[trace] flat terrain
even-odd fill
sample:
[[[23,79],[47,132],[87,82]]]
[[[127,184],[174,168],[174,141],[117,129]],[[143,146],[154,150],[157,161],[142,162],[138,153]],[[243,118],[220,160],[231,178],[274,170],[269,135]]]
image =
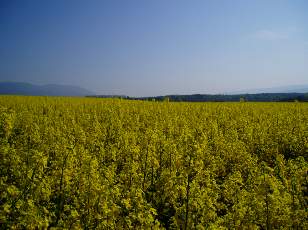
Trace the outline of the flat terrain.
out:
[[[5,96],[0,96],[0,228],[39,229],[50,227],[85,229],[228,229],[308,229],[307,216],[308,103],[182,103],[131,101],[116,99]]]

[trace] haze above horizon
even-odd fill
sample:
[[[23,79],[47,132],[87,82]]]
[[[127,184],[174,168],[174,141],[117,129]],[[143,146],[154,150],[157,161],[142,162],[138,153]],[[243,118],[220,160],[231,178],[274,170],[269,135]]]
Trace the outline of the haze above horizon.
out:
[[[289,85],[308,85],[308,0],[261,0],[249,1],[239,0],[229,1],[199,0],[191,1],[169,0],[144,1],[138,0],[127,1],[121,0],[91,1],[67,0],[41,1],[35,0],[23,1],[2,0],[0,6],[0,81],[11,81],[28,82],[36,84],[59,84],[78,85],[100,94],[116,94],[134,96],[149,96],[174,94],[219,93],[256,88],[268,88]]]

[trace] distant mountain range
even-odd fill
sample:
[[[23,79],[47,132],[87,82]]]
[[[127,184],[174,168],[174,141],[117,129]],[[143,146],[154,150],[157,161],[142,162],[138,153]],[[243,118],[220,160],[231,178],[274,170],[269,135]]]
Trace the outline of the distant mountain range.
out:
[[[42,85],[37,85],[28,83],[20,82],[0,82],[0,94],[13,95],[22,95],[43,96],[82,96],[93,95],[94,93],[90,91],[83,88],[77,86],[63,85],[54,84]]]
[[[204,94],[182,95],[171,95],[151,97],[130,97],[123,95],[98,95],[86,89],[76,86],[52,84],[44,85],[38,85],[20,82],[0,82],[0,94],[13,95],[22,95],[45,96],[85,96],[107,98],[123,98],[135,100],[164,100],[167,98],[171,101],[211,101],[237,101],[241,100],[250,101],[292,101],[296,100],[301,101],[308,101],[308,85],[290,86],[261,89],[257,89],[220,94]]]

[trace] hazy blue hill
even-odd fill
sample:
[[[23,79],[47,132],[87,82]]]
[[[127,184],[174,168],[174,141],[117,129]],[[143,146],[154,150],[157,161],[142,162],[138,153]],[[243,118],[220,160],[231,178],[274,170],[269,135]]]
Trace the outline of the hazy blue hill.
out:
[[[48,85],[36,85],[28,83],[18,82],[0,82],[0,94],[17,95],[31,95],[36,96],[40,95],[49,96],[83,96],[90,95],[94,94],[94,93],[83,88],[75,86],[65,85],[50,84]]]

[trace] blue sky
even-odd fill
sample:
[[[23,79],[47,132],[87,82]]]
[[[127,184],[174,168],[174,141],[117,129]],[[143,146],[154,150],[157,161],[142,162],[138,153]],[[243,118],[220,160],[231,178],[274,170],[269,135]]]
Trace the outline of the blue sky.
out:
[[[131,96],[144,96],[174,94],[207,93],[220,93],[255,88],[264,88],[288,85],[308,84],[308,1],[304,0],[182,0],[82,0],[19,0],[0,0],[0,81],[20,81],[46,85],[51,83],[77,85],[102,94],[125,94]]]

